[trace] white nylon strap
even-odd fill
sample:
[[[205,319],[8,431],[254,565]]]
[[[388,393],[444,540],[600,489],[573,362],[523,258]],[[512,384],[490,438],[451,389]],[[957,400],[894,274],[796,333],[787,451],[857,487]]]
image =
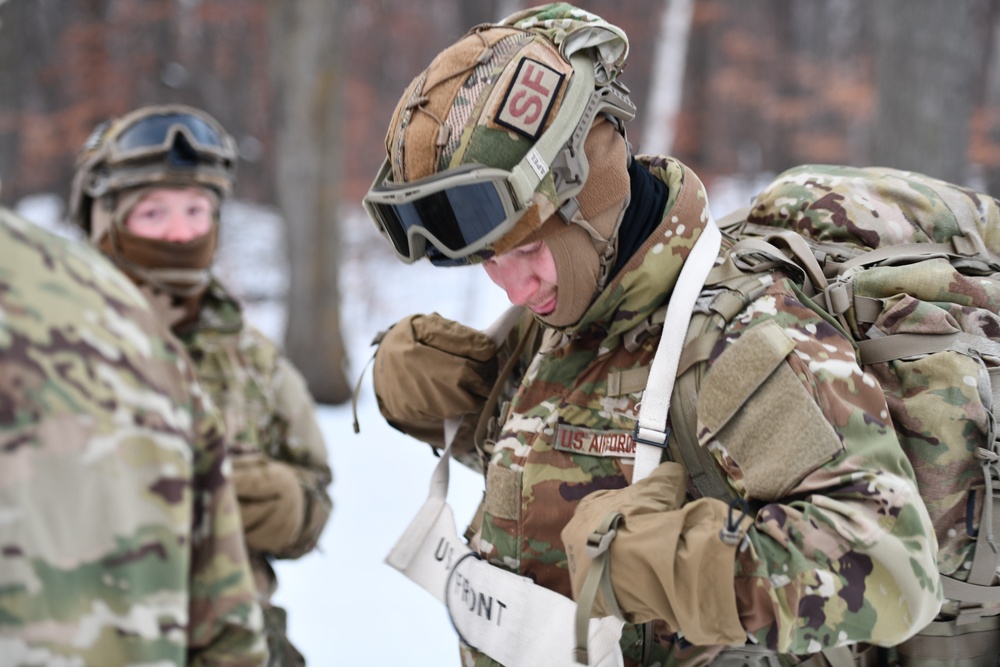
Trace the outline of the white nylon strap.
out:
[[[633,483],[645,478],[659,465],[662,452],[668,438],[666,426],[672,392],[681,353],[696,301],[721,249],[721,233],[709,214],[707,223],[682,268],[667,307],[662,335],[650,369],[649,380],[643,395],[634,437],[636,445],[636,456],[632,479]]]
[[[439,516],[446,507],[451,512],[445,503],[449,484],[449,465],[451,446],[460,425],[460,419],[452,419],[444,421],[444,434],[446,447],[432,474],[429,497],[386,558],[388,564],[398,570],[403,570],[411,563],[425,536],[439,520]],[[524,310],[523,306],[512,306],[499,316],[484,332],[497,346],[501,345],[508,334],[516,325]],[[455,523],[452,517],[451,524]]]
[[[574,626],[576,605],[571,599],[535,584],[532,580],[493,566],[482,560],[459,538],[451,508],[446,502],[452,441],[457,423],[448,423],[446,427],[446,447],[432,475],[429,497],[386,558],[388,564],[422,587],[447,607],[454,626],[463,641],[508,667],[576,667]],[[598,667],[622,667],[624,663],[619,643],[623,621],[612,617],[590,620],[588,632],[591,664]],[[487,332],[494,341],[501,340],[518,318],[508,310]]]
[[[576,605],[571,599],[535,584],[532,580],[495,567],[480,559],[458,536],[451,508],[442,500],[431,496],[385,561],[446,605],[455,628],[463,641],[508,667],[576,667],[574,626]],[[622,667],[623,659],[619,643],[623,621],[612,617],[590,620],[588,629],[590,665],[602,667]],[[450,452],[446,449],[441,462],[448,462]]]

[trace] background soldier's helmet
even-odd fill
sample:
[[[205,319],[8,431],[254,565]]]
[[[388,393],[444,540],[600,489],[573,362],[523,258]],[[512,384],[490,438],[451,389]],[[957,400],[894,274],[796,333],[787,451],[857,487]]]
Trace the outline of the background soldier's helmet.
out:
[[[234,140],[212,116],[198,109],[182,105],[160,105],[140,108],[125,115],[102,123],[93,131],[79,153],[69,201],[69,217],[86,231],[93,243],[106,231],[93,229],[95,204],[108,212],[115,211],[117,195],[124,191],[150,186],[201,186],[209,188],[221,199],[231,192],[234,180],[237,154]]]

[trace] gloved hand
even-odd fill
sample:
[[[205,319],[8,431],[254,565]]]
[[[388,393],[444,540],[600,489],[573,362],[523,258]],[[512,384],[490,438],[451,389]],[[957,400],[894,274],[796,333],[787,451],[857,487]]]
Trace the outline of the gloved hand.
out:
[[[409,316],[394,325],[383,337],[376,352],[373,374],[375,391],[381,413],[389,423],[398,429],[433,445],[443,447],[442,424],[446,420],[480,412],[497,376],[497,347],[488,335],[435,314]]]
[[[597,492],[584,498],[561,534],[566,549],[574,598],[578,597],[593,563],[585,551],[588,537],[611,512],[622,514],[608,553],[612,589],[625,620],[634,624],[662,618],[672,630],[682,632],[686,640],[698,645],[743,644],[747,636],[740,622],[734,590],[734,567],[737,539],[726,542],[719,536],[730,515],[728,506],[718,499],[702,498],[682,506],[687,477],[679,463],[662,463],[649,477],[623,489]],[[599,594],[591,614],[595,617],[610,615],[609,607]],[[750,519],[735,511],[736,532],[740,539]]]
[[[233,456],[233,478],[247,545],[252,550],[279,555],[285,550],[296,544],[302,532],[306,508],[305,493],[293,466],[258,455]]]

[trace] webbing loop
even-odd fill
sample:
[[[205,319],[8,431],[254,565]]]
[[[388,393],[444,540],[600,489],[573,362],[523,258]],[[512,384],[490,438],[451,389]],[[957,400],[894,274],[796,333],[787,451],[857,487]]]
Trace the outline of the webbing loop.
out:
[[[617,527],[623,516],[620,512],[610,512],[588,537],[584,554],[593,560],[578,597],[575,624],[576,646],[574,650],[574,656],[577,662],[584,665],[589,665],[588,646],[588,628],[596,596],[599,589],[607,610],[616,618],[624,618],[612,588],[610,569],[610,546],[617,534]]]

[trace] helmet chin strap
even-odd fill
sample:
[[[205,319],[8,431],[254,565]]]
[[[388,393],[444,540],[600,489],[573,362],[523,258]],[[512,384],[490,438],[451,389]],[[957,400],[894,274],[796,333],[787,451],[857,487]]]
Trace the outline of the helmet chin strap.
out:
[[[627,89],[624,94],[605,94],[607,107],[595,107],[592,112],[593,120],[584,134],[578,127],[566,148],[559,156],[561,167],[556,170],[563,172],[557,180],[557,188],[570,186],[570,183],[582,183],[584,186],[568,187],[573,193],[558,209],[559,216],[568,224],[578,225],[589,234],[599,259],[600,269],[595,294],[599,294],[606,287],[617,257],[618,231],[629,203],[628,180],[624,183],[624,200],[606,237],[584,216],[580,201],[581,196],[592,201],[616,196],[606,188],[616,186],[597,182],[605,177],[606,171],[620,168],[614,164],[616,150],[606,151],[600,145],[591,157],[585,147],[592,134],[611,131],[606,127],[601,127],[606,120],[620,137],[624,145],[625,168],[632,162],[631,147],[628,141],[625,122],[619,109],[616,113],[608,113],[608,107],[623,107],[627,98]],[[596,212],[597,218],[604,218],[612,213],[610,208]],[[619,86],[611,86],[608,91],[620,93]],[[566,178],[566,173],[572,173],[571,181]],[[607,221],[594,218],[597,222],[602,223]],[[607,225],[598,224],[603,230]],[[595,169],[590,169],[593,160]]]
[[[583,316],[598,295],[602,293],[610,280],[617,255],[618,241],[618,231],[629,203],[629,197],[626,193],[617,205],[612,205],[597,213],[593,221],[587,220],[578,209],[571,222],[546,240],[556,264],[559,295],[555,312],[537,318],[547,325],[559,329],[565,329],[574,326]],[[607,239],[598,231],[598,227],[611,230]]]

